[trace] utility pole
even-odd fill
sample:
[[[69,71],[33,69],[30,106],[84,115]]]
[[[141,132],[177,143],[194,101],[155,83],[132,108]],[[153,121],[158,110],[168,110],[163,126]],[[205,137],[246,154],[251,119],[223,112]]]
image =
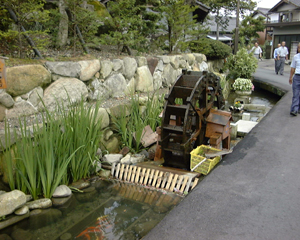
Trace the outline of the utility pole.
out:
[[[236,54],[238,50],[238,45],[239,35],[238,37],[239,33],[239,20],[240,4],[240,0],[237,0],[236,18],[236,24],[235,37],[234,52]]]

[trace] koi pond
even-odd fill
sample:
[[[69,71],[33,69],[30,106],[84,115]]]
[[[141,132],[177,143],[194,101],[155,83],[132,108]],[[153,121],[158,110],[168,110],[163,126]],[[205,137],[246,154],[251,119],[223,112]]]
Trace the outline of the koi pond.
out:
[[[117,239],[128,240],[140,239],[144,236],[176,205],[184,198],[179,195],[161,190],[146,188],[142,186],[119,182],[119,181],[98,180],[93,182],[90,188],[91,192],[81,193],[74,193],[67,203],[61,206],[43,210],[31,211],[30,217],[9,228],[1,230],[1,233],[6,233],[12,236],[22,236],[22,240],[30,239],[41,240],[56,240],[71,239],[84,240],[109,239],[113,240]]]

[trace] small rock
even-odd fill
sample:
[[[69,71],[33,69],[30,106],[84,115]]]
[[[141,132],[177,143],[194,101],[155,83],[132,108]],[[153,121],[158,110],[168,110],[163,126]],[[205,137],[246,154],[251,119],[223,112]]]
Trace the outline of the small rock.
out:
[[[1,202],[0,209],[0,216],[4,216],[12,213],[17,209],[24,205],[26,202],[26,195],[22,192],[18,190],[13,190],[13,191],[1,194],[0,197],[0,204]]]
[[[52,199],[52,203],[54,207],[59,207],[63,205],[69,201],[71,199],[72,195],[71,195],[67,197],[53,198]]]
[[[67,186],[65,185],[61,185],[57,187],[54,192],[53,195],[54,198],[61,197],[67,197],[71,195],[72,193],[71,189]]]
[[[141,154],[135,154],[131,156],[131,163],[134,164],[139,162],[143,162],[145,158],[145,156]]]
[[[110,170],[106,170],[102,169],[99,173],[99,176],[105,178],[109,178],[111,174],[111,171]]]
[[[149,158],[149,154],[147,150],[143,149],[139,154],[146,156],[145,157],[145,158]]]
[[[103,162],[107,162],[111,164],[115,163],[119,163],[121,159],[124,156],[121,154],[106,154],[105,156],[104,154],[103,161]]]
[[[28,205],[27,207],[26,205],[18,209],[14,212],[14,214],[20,216],[18,215],[23,215],[27,213],[28,213],[29,210]]]
[[[28,202],[32,200],[33,199],[32,195],[26,195],[26,202]]]
[[[64,234],[60,236],[60,240],[67,240],[72,239],[72,234],[68,233],[64,233]]]
[[[83,180],[78,180],[80,181],[74,182],[72,183],[71,186],[80,190],[81,190],[90,186],[90,182],[87,182]]]
[[[122,158],[120,162],[123,164],[129,164],[127,165],[131,164],[131,154],[129,153],[123,158]]]
[[[120,154],[124,155],[123,156],[127,155],[130,151],[129,147],[125,146],[120,152]]]
[[[30,209],[41,209],[48,208],[52,206],[52,202],[51,199],[47,198],[42,198],[44,199],[40,199],[26,203],[26,204],[29,208]]]

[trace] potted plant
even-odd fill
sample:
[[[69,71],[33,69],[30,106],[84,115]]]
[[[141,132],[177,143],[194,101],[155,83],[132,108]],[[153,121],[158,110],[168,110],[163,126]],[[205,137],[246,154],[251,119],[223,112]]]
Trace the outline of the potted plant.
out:
[[[236,93],[240,95],[250,95],[254,89],[254,85],[253,85],[251,80],[250,79],[242,78],[237,78],[234,82],[232,86]]]

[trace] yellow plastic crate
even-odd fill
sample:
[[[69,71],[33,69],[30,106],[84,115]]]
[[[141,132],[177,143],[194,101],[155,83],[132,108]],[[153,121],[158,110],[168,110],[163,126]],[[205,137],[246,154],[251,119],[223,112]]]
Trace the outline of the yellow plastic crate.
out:
[[[222,150],[214,148],[206,145],[202,145],[200,146],[190,152],[191,157],[190,164],[190,168],[192,169],[199,163],[205,159],[205,157],[204,157],[199,154],[211,153],[215,153]],[[196,172],[203,173],[201,174],[207,175],[214,167],[220,160],[221,158],[222,157],[218,156],[212,159],[207,158],[203,163],[194,170]]]

